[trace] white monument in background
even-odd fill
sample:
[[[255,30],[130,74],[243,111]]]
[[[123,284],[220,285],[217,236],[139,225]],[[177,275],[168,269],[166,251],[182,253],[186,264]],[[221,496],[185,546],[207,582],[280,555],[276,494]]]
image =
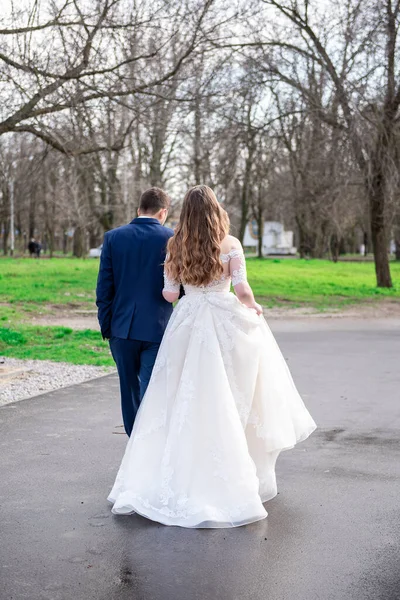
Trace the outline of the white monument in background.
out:
[[[282,223],[271,221],[266,221],[264,224],[262,243],[262,252],[264,256],[271,255],[296,255],[297,248],[293,246],[293,231],[285,231]],[[257,253],[258,243],[258,229],[256,221],[253,221],[247,224],[242,245],[247,248],[252,249]]]

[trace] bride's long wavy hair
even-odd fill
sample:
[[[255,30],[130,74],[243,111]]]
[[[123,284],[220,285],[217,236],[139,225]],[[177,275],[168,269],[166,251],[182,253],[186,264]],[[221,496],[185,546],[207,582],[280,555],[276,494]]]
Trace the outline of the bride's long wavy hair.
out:
[[[184,199],[180,219],[175,231],[175,235],[168,241],[168,252],[165,265],[167,274],[169,278],[186,284],[198,286],[206,285],[221,277],[223,273],[223,268],[220,256],[221,251],[220,246],[222,241],[229,232],[229,218],[226,212],[219,203],[212,189],[205,185],[198,185],[188,190]]]

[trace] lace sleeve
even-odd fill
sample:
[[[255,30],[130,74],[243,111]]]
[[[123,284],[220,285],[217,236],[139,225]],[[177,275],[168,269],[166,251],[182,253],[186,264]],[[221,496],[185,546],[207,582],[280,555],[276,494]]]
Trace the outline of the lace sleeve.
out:
[[[180,283],[170,279],[167,274],[165,268],[164,269],[164,291],[176,293],[180,293]]]
[[[229,267],[232,280],[232,285],[235,286],[239,284],[247,281],[247,277],[246,264],[244,254],[242,250],[234,249],[229,252],[230,262]]]

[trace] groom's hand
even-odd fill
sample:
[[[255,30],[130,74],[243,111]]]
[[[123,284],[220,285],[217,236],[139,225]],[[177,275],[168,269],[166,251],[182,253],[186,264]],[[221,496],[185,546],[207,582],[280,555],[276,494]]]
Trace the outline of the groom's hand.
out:
[[[111,337],[111,331],[107,329],[108,330],[101,330],[101,334],[104,341],[105,340],[109,341]]]

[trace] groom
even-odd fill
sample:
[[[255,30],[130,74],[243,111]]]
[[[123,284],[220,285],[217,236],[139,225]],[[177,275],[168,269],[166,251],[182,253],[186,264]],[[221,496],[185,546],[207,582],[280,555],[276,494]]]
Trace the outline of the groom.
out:
[[[165,260],[167,242],[173,234],[172,230],[163,226],[166,220],[170,203],[168,195],[161,189],[154,187],[147,190],[141,195],[137,218],[127,225],[106,232],[102,249],[96,292],[96,302],[98,309],[98,318],[103,338],[109,340],[111,352],[117,366],[120,382],[122,414],[126,434],[130,436],[137,411],[148,385],[161,341],[172,311],[172,305],[164,300],[162,295],[163,283],[163,264]]]

